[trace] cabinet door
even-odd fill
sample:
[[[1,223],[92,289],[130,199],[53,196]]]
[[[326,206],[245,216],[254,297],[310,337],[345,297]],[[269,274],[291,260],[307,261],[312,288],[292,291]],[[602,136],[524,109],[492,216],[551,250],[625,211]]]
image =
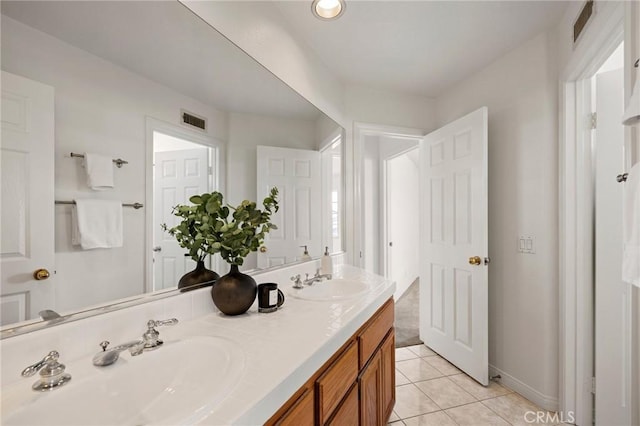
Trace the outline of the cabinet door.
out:
[[[359,423],[358,385],[355,382],[351,389],[343,401],[333,417],[329,422],[328,425],[333,426],[349,426],[358,425]]]
[[[393,328],[384,340],[380,349],[381,359],[381,368],[382,386],[381,391],[382,419],[385,424],[388,420],[395,404],[395,332]]]
[[[358,374],[358,347],[354,340],[334,363],[316,380],[316,387],[318,398],[318,417],[320,424],[324,424],[331,416],[357,378]]]
[[[360,402],[360,419],[363,426],[383,425],[382,416],[381,396],[382,384],[381,357],[381,352],[377,351],[361,374],[359,380]]]

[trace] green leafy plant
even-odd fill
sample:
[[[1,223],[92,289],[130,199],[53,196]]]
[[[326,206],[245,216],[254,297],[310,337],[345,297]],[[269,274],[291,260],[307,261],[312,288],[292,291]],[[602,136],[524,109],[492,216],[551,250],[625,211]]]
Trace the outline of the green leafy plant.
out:
[[[278,189],[274,187],[263,201],[264,210],[257,209],[257,203],[246,200],[236,207],[224,205],[222,193],[215,192],[192,196],[189,200],[193,205],[178,205],[173,208],[173,214],[183,219],[178,225],[169,229],[166,224],[162,225],[163,229],[176,238],[179,245],[189,250],[189,254],[195,261],[202,260],[208,255],[219,253],[224,260],[233,265],[242,265],[246,256],[251,252],[257,251],[263,242],[266,234],[277,227],[270,221],[271,215],[277,212],[279,208],[277,199]]]

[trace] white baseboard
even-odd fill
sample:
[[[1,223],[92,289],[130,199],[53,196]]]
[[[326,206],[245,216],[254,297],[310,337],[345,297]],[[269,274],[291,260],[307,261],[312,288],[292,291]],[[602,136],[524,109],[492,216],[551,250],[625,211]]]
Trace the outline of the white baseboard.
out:
[[[489,365],[489,376],[501,375],[499,381],[500,383],[513,390],[538,406],[549,411],[558,411],[559,407],[559,403],[558,398],[546,395],[538,391],[521,381],[492,365]]]

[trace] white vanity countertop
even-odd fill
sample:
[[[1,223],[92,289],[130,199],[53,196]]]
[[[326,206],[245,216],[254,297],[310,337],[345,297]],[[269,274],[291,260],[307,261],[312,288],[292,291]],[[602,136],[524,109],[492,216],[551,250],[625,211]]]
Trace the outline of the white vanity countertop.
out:
[[[259,314],[255,305],[245,315],[230,317],[219,314],[210,314],[170,328],[164,328],[161,333],[166,343],[190,335],[212,335],[226,338],[238,344],[245,351],[245,365],[244,374],[222,403],[200,420],[199,424],[216,425],[238,424],[245,425],[263,424],[363,325],[393,294],[396,285],[381,277],[347,265],[335,267],[334,277],[350,279],[367,282],[373,289],[363,297],[328,302],[308,301],[286,296],[292,283],[279,283],[286,297],[284,305],[275,313]],[[202,368],[215,368],[214,364]]]
[[[176,326],[159,328],[160,336],[166,344],[157,350],[169,355],[169,345],[200,336],[212,336],[233,342],[241,356],[229,355],[226,359],[219,351],[209,358],[192,356],[190,361],[202,364],[195,366],[215,375],[216,358],[242,363],[240,379],[227,390],[224,399],[211,410],[205,404],[213,400],[217,397],[208,398],[187,422],[205,425],[256,425],[264,423],[394,294],[395,284],[379,276],[348,265],[335,266],[334,277],[367,283],[370,288],[365,295],[337,301],[304,300],[288,295],[294,291],[289,277],[292,271],[313,270],[313,262],[290,268],[254,275],[257,282],[277,282],[287,299],[281,309],[272,313],[257,313],[257,302],[243,315],[231,317],[218,313],[211,302],[209,289],[196,290],[162,301],[62,325],[2,341],[2,371],[4,378],[2,397],[3,419],[17,409],[27,409],[34,403],[51,403],[55,400],[67,405],[63,397],[70,394],[74,383],[86,382],[131,363],[145,362],[145,353],[132,360],[127,352],[120,354],[123,359],[104,369],[91,366],[90,360],[97,351],[96,343],[107,338],[115,343],[131,340],[132,330],[136,330],[150,318],[178,318],[180,322]],[[30,388],[32,380],[19,377],[19,373],[28,362],[52,349],[59,349],[62,361],[74,378],[68,388],[44,393],[33,392]],[[189,351],[178,355],[186,363],[190,362]],[[166,365],[167,371],[157,371],[160,375],[171,371],[173,365]],[[313,286],[322,286],[326,282],[318,282]],[[138,424],[133,417],[130,424]],[[188,387],[195,391],[198,386]]]

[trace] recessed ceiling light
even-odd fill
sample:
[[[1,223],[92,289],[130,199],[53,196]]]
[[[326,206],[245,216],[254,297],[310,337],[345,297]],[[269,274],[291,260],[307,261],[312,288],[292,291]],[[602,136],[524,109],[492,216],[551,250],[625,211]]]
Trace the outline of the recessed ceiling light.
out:
[[[322,20],[331,20],[339,18],[345,11],[346,7],[344,0],[314,0],[312,4],[312,13],[318,18]]]

